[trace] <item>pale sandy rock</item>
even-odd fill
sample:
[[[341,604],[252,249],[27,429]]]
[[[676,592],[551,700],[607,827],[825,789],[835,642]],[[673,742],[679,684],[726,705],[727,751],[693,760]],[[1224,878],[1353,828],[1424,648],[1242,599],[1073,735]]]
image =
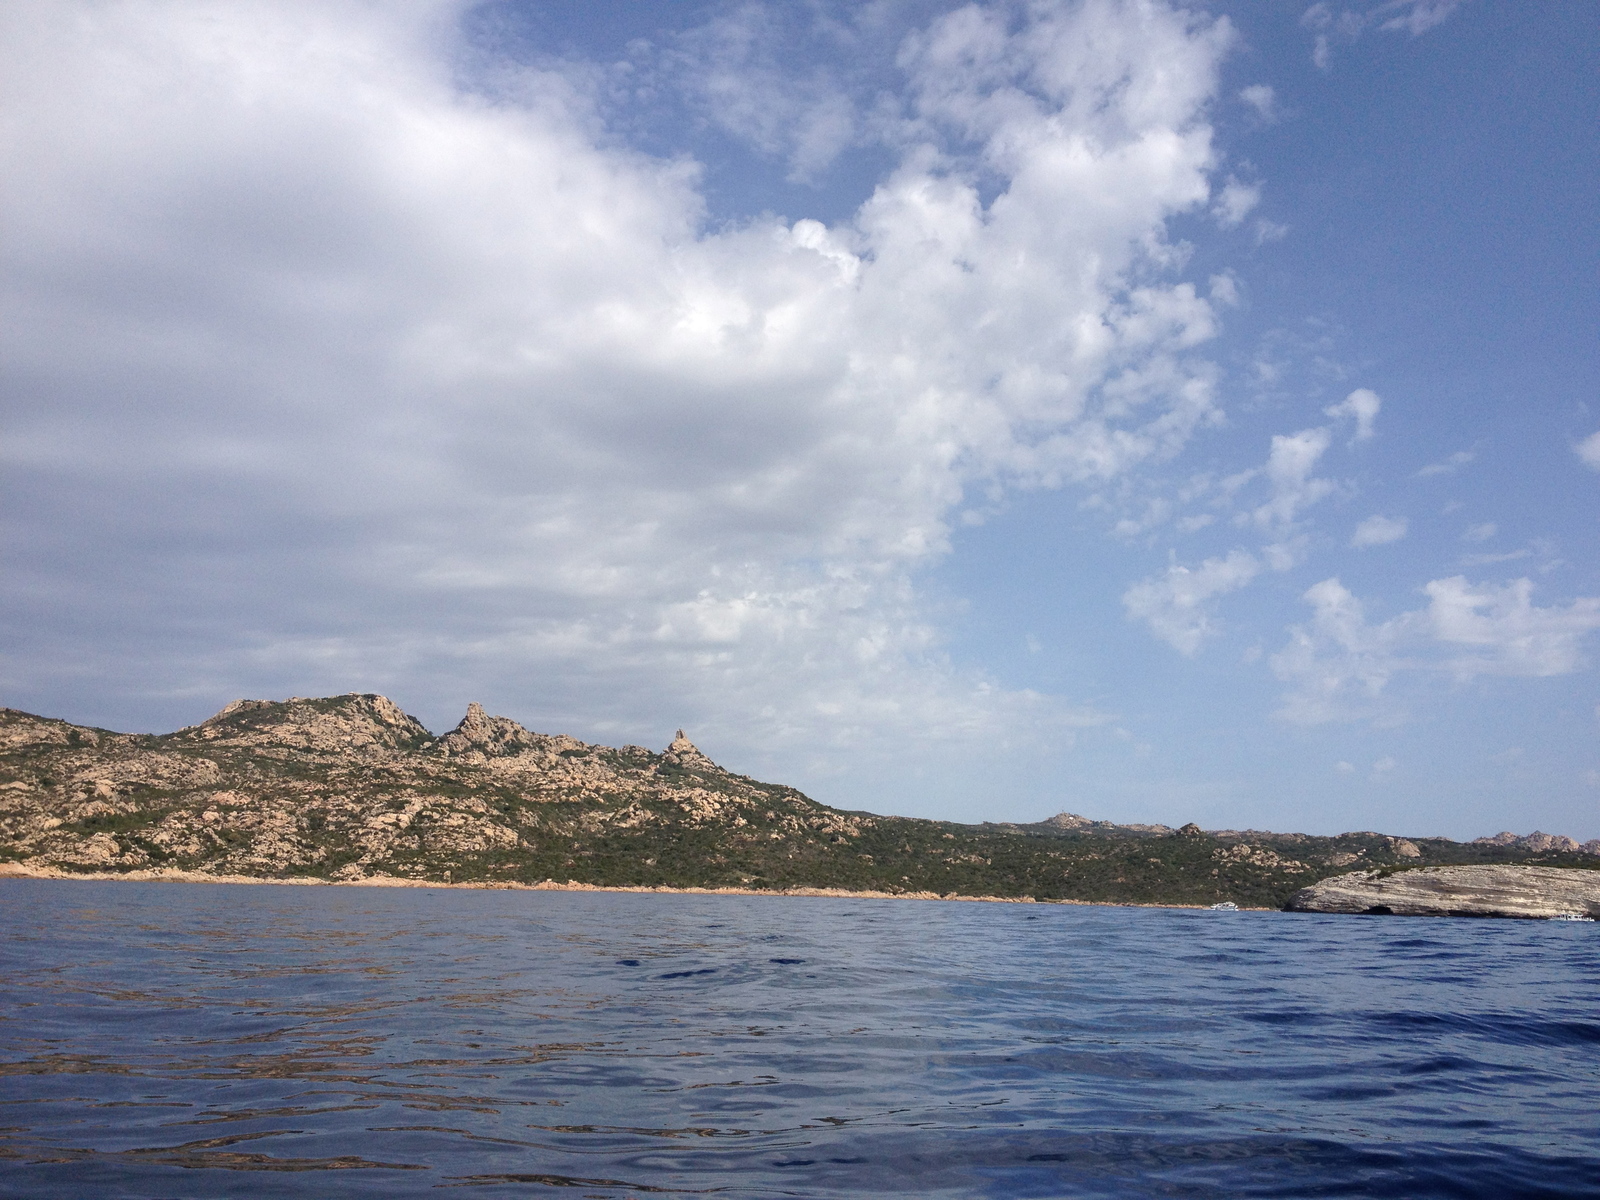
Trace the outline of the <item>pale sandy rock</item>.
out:
[[[1174,832],[1172,827],[1162,824],[1149,824],[1141,823],[1122,825],[1107,821],[1097,821],[1068,812],[1061,812],[1039,823],[1057,829],[1071,831],[1090,831],[1123,830],[1142,833],[1163,834]]]
[[[432,739],[426,728],[382,695],[351,693],[344,696],[317,699],[297,697],[285,702],[236,700],[201,724],[179,731],[178,736],[197,741],[334,754],[357,754],[368,758],[390,756]]]
[[[1520,836],[1506,830],[1491,837],[1481,837],[1473,840],[1473,844],[1516,847],[1533,851],[1537,853],[1550,852],[1583,852],[1588,848],[1569,836],[1548,834],[1537,830],[1530,834]],[[1600,840],[1593,844],[1600,852]]]
[[[1046,819],[1042,824],[1065,830],[1072,830],[1085,828],[1096,824],[1089,819],[1069,812],[1062,812]]]
[[[127,855],[123,853],[115,838],[108,834],[101,833],[75,842],[68,853],[62,856],[62,861],[84,866],[105,866],[147,862],[143,855]]]
[[[80,734],[91,732],[62,721],[39,717],[8,708],[0,708],[0,749],[42,744],[65,745],[70,744],[72,731],[79,730]]]
[[[1386,875],[1379,872],[1355,872],[1322,881],[1295,894],[1287,907],[1294,911],[1329,913],[1545,918],[1575,915],[1600,918],[1600,871],[1507,864],[1467,865],[1409,869]]]
[[[1307,869],[1305,864],[1296,860],[1284,858],[1271,849],[1261,846],[1243,843],[1215,851],[1213,857],[1222,862],[1229,863],[1246,863],[1260,867],[1299,870]]]
[[[439,739],[439,747],[443,752],[462,755],[478,752],[481,762],[483,757],[517,753],[525,749],[538,747],[543,740],[509,718],[489,716],[479,703],[471,702],[462,720],[454,730]]]

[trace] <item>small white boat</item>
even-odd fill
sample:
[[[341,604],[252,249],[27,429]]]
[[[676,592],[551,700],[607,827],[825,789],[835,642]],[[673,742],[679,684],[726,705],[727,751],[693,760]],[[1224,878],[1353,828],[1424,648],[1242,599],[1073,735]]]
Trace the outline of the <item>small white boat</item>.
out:
[[[1230,901],[1225,901],[1214,904],[1210,906],[1213,911],[1219,911],[1234,912],[1239,911],[1237,904]]]
[[[1588,922],[1593,923],[1595,918],[1576,913],[1561,913],[1547,919],[1558,921],[1567,921]]]

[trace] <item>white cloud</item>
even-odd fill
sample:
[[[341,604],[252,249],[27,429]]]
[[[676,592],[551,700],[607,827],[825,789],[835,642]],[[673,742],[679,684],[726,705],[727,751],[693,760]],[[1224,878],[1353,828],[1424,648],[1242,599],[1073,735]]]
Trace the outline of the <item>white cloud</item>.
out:
[[[1405,31],[1416,37],[1443,23],[1462,4],[1464,0],[1390,0],[1373,10],[1373,15],[1380,19],[1379,28],[1384,31]]]
[[[1415,38],[1443,23],[1461,4],[1464,0],[1390,0],[1358,9],[1337,9],[1330,3],[1320,0],[1305,11],[1300,24],[1316,34],[1312,61],[1322,70],[1330,69],[1332,46],[1335,42],[1354,43],[1368,30],[1375,28],[1382,32],[1406,32]]]
[[[1375,420],[1381,408],[1381,398],[1369,389],[1356,389],[1349,394],[1344,401],[1326,408],[1325,415],[1337,418],[1349,417],[1356,421],[1356,430],[1353,441],[1367,441],[1373,436]]]
[[[1472,451],[1457,451],[1442,461],[1426,465],[1417,472],[1418,477],[1429,477],[1453,473],[1476,459],[1476,453]]]
[[[1463,566],[1476,566],[1493,565],[1532,557],[1533,551],[1527,548],[1503,553],[1477,554],[1462,555],[1460,561]]]
[[[1255,244],[1259,246],[1281,240],[1289,234],[1290,228],[1287,224],[1274,222],[1263,219],[1257,221],[1255,227]]]
[[[1269,660],[1276,676],[1292,686],[1281,703],[1280,716],[1297,723],[1312,724],[1370,714],[1398,664],[1395,648],[1401,631],[1392,625],[1368,626],[1362,603],[1335,578],[1316,583],[1303,596],[1314,612],[1310,625],[1293,627],[1290,642]]]
[[[1277,118],[1276,94],[1271,85],[1257,84],[1244,87],[1239,93],[1239,98],[1252,108],[1261,120],[1271,122]]]
[[[1327,428],[1318,427],[1287,435],[1273,435],[1265,473],[1272,487],[1272,498],[1251,514],[1256,524],[1264,528],[1282,528],[1291,525],[1304,510],[1332,493],[1336,487],[1331,480],[1314,478],[1311,473],[1331,442],[1331,433]]]
[[[1217,195],[1211,210],[1222,228],[1233,228],[1239,225],[1260,201],[1261,189],[1259,185],[1245,184],[1231,177]]]
[[[1464,541],[1479,543],[1486,541],[1494,537],[1498,532],[1498,526],[1490,521],[1468,527],[1461,536]]]
[[[873,114],[862,111],[847,69],[861,57],[850,52],[873,33],[870,12],[853,14],[867,29],[847,20],[830,20],[817,11],[797,6],[745,3],[713,15],[706,23],[672,38],[655,73],[633,84],[639,91],[675,85],[690,95],[695,115],[770,156],[786,161],[791,181],[814,182],[843,151],[872,137]],[[818,65],[798,73],[791,60],[804,50]]]
[[[1600,598],[1579,598],[1564,606],[1538,607],[1532,603],[1533,584],[1524,578],[1503,586],[1470,583],[1462,576],[1431,581],[1423,589],[1430,604],[1376,625],[1367,622],[1362,604],[1334,577],[1313,586],[1303,597],[1313,610],[1311,623],[1292,628],[1290,642],[1270,661],[1277,676],[1290,686],[1279,715],[1305,725],[1383,714],[1382,694],[1392,677],[1402,671],[1448,676],[1461,683],[1482,676],[1544,677],[1571,673],[1585,666],[1584,641],[1600,627]]]
[[[1283,572],[1290,570],[1304,561],[1308,551],[1309,541],[1305,535],[1300,534],[1263,545],[1261,551],[1263,559],[1267,566],[1274,571]]]
[[[1194,656],[1204,640],[1219,632],[1211,601],[1245,586],[1261,571],[1261,564],[1250,554],[1236,548],[1225,557],[1207,559],[1196,569],[1174,564],[1162,574],[1133,585],[1122,598],[1129,617],[1147,622],[1154,633],[1186,656]]]
[[[1376,515],[1361,522],[1354,532],[1350,544],[1354,548],[1363,548],[1391,544],[1404,538],[1408,530],[1408,519],[1404,517],[1393,518]]]
[[[1575,451],[1582,462],[1591,468],[1600,471],[1600,430],[1581,441],[1575,446]]]
[[[1533,583],[1525,577],[1502,587],[1469,584],[1464,577],[1458,576],[1427,583],[1429,630],[1434,638],[1452,651],[1444,667],[1459,679],[1469,679],[1479,674],[1537,676],[1567,674],[1585,665],[1581,642],[1591,632],[1600,628],[1600,598],[1579,598],[1566,607],[1538,608],[1531,603]]]
[[[708,229],[699,166],[685,158],[651,158],[620,145],[580,72],[492,64],[493,96],[465,89],[454,3],[141,4],[11,4],[0,15],[0,97],[11,123],[0,161],[9,477],[36,499],[71,493],[74,517],[12,547],[8,604],[35,628],[34,659],[10,667],[18,690],[78,673],[105,692],[205,696],[378,687],[406,696],[476,692],[505,710],[590,730],[694,719],[732,744],[815,747],[907,738],[968,743],[1097,718],[1045,698],[1002,690],[947,665],[911,572],[946,551],[948,525],[967,490],[1110,479],[1174,454],[1216,414],[1214,368],[1192,355],[1217,329],[1212,304],[1174,277],[1164,222],[1207,205],[1215,157],[1205,116],[1230,28],[1155,3],[951,12],[909,41],[900,59],[908,88],[895,165],[851,221],[757,219]],[[811,114],[812,142],[757,125],[764,62],[723,39],[730,118],[804,174],[857,133],[827,79],[786,105]]]
[[[1355,772],[1356,768],[1349,761],[1340,760],[1335,765],[1335,770],[1342,774],[1350,774]]]
[[[1121,537],[1135,537],[1165,523],[1171,517],[1171,502],[1158,497],[1147,502],[1144,513],[1139,518],[1125,518],[1119,521],[1113,529],[1115,535]]]

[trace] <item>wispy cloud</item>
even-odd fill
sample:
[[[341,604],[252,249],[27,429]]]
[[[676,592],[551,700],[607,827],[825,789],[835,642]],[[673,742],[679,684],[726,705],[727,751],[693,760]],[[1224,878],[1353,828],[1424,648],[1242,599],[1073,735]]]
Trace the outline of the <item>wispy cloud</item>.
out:
[[[1462,566],[1475,566],[1492,565],[1524,559],[1533,556],[1533,550],[1526,548],[1513,551],[1495,554],[1477,554],[1463,555],[1460,560]]]
[[[1262,84],[1246,86],[1239,93],[1239,98],[1252,109],[1260,120],[1270,123],[1278,119],[1279,114],[1275,90],[1270,85]]]
[[[1314,585],[1303,596],[1314,612],[1310,623],[1292,628],[1289,643],[1270,660],[1276,676],[1289,685],[1279,715],[1303,725],[1380,716],[1394,709],[1383,701],[1385,688],[1394,675],[1405,672],[1434,674],[1463,682],[1482,676],[1551,676],[1571,673],[1586,665],[1585,642],[1600,626],[1600,597],[1577,598],[1566,605],[1538,606],[1532,602],[1533,585],[1526,577],[1502,586],[1469,583],[1462,575],[1430,581],[1423,589],[1429,605],[1376,624],[1368,623],[1363,604],[1334,577]]]
[[[1261,563],[1250,553],[1237,549],[1223,557],[1211,558],[1193,568],[1173,563],[1163,574],[1133,585],[1122,598],[1129,617],[1145,621],[1156,635],[1188,657],[1197,653],[1204,641],[1220,632],[1212,602],[1216,598],[1244,587],[1262,570]]]
[[[1252,512],[1253,521],[1262,528],[1287,528],[1305,510],[1333,492],[1336,486],[1331,480],[1312,476],[1313,469],[1331,444],[1331,431],[1320,427],[1273,437],[1265,474],[1272,487],[1272,498]]]
[[[1393,518],[1376,515],[1361,522],[1355,530],[1350,542],[1352,548],[1364,548],[1391,544],[1405,538],[1409,525],[1406,517]]]
[[[1319,2],[1312,5],[1302,14],[1301,25],[1315,34],[1313,61],[1319,69],[1327,70],[1331,67],[1332,49],[1335,43],[1352,44],[1368,31],[1404,33],[1417,37],[1442,24],[1463,4],[1465,0],[1385,0],[1384,3],[1354,8],[1337,8],[1331,3]]]
[[[1376,419],[1381,409],[1381,398],[1369,389],[1355,389],[1341,402],[1324,409],[1325,415],[1337,418],[1351,418],[1357,423],[1353,441],[1357,442],[1369,440],[1374,434]]]
[[[1593,469],[1600,471],[1600,430],[1581,441],[1574,447],[1576,453],[1583,463]]]
[[[1428,464],[1417,471],[1417,477],[1431,477],[1453,473],[1476,460],[1476,451],[1465,450],[1456,452],[1440,462]]]
[[[1212,213],[1223,228],[1233,228],[1242,223],[1244,219],[1259,203],[1261,196],[1260,185],[1243,183],[1231,177],[1220,190],[1212,206]]]

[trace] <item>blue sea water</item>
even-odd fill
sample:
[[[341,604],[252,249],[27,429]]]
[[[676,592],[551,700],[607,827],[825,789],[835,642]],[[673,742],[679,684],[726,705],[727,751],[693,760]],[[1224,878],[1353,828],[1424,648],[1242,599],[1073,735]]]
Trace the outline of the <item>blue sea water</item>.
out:
[[[1600,924],[838,899],[15,881],[0,882],[0,1196],[37,1198],[404,1197],[638,1197],[679,1194],[730,1197],[1600,1197]]]

